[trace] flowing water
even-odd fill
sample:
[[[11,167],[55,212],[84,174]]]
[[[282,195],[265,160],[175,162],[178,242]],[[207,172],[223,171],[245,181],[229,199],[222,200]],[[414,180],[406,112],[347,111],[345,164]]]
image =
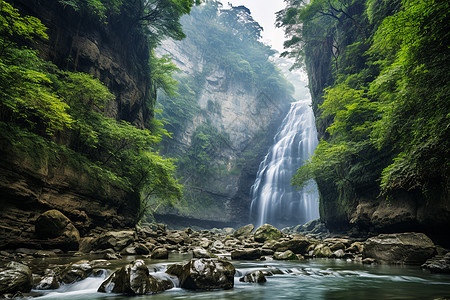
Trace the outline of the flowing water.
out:
[[[291,179],[297,169],[305,163],[313,153],[318,143],[313,112],[308,101],[300,101],[291,104],[290,110],[284,119],[280,128],[274,139],[274,143],[259,168],[255,182],[252,187],[251,221],[258,227],[263,224],[268,223],[280,228],[294,225],[303,224],[319,217],[319,197],[316,184],[313,180],[300,190],[291,185]]]
[[[310,299],[318,300],[323,299],[362,299],[366,300],[375,299],[433,299],[450,297],[450,275],[442,275],[432,274],[417,267],[407,266],[393,266],[381,265],[369,266],[343,260],[321,259],[315,259],[291,262],[273,261],[266,262],[248,261],[232,261],[237,271],[235,277],[235,287],[230,290],[202,291],[189,291],[177,287],[159,294],[140,296],[136,298],[122,295],[97,293],[96,290],[107,276],[106,272],[96,277],[91,277],[77,283],[63,286],[57,290],[49,291],[34,291],[41,294],[37,299],[74,299],[78,300],[97,299],[139,299],[143,300],[182,299]],[[267,282],[262,284],[255,284],[238,282],[240,277],[253,270],[269,270],[279,270],[276,275],[267,277]],[[153,275],[160,276],[170,263],[181,261],[187,262],[191,256],[170,254],[170,262],[166,262],[145,259]],[[124,260],[116,262],[117,266],[129,262]]]

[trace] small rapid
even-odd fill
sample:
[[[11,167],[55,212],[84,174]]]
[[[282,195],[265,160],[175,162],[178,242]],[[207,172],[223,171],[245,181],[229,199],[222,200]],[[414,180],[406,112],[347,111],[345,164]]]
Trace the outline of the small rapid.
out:
[[[450,295],[450,280],[448,276],[440,274],[432,274],[417,267],[393,265],[365,265],[341,259],[312,259],[297,261],[233,261],[236,271],[234,282],[234,288],[229,290],[193,291],[182,289],[176,283],[175,288],[156,294],[149,294],[137,297],[143,300],[150,299],[154,300],[169,299],[290,299],[304,299],[309,300],[328,299],[435,299]],[[121,300],[136,299],[136,296],[113,294],[98,293],[97,289],[110,273],[105,271],[97,276],[88,278],[82,281],[67,285],[63,285],[59,289],[51,291],[36,291],[44,294],[34,299],[74,299],[78,300],[109,299]],[[260,284],[240,282],[239,278],[255,270],[262,270],[266,275],[267,282]],[[151,264],[148,260],[149,269],[152,276],[166,277],[165,271],[170,264],[164,263]],[[185,258],[180,260],[186,262]]]
[[[103,270],[96,276],[89,277],[81,281],[70,284],[65,284],[61,285],[58,289],[54,290],[47,291],[44,295],[37,299],[94,299],[98,297],[97,291],[100,286],[107,277],[109,272],[107,270]],[[36,292],[43,292],[41,291],[33,291]]]
[[[305,163],[313,153],[318,144],[314,115],[309,101],[299,101],[291,104],[290,110],[284,119],[274,139],[274,143],[265,158],[260,164],[256,179],[251,189],[252,201],[250,210],[252,222],[258,227],[266,223],[271,224],[280,228],[293,225],[304,224],[311,220],[319,218],[319,197],[316,183],[312,181],[308,182],[301,190],[297,190],[295,186],[291,186],[291,179],[297,169]]]

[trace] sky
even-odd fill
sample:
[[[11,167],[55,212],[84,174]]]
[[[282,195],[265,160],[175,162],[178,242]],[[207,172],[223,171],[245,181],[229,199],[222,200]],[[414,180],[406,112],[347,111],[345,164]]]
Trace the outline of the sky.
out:
[[[234,6],[244,5],[250,10],[254,20],[258,22],[264,29],[262,33],[263,41],[271,46],[280,53],[284,52],[283,45],[285,38],[283,29],[275,27],[276,16],[275,13],[285,8],[286,4],[283,0],[220,0],[225,8],[228,7],[228,3],[230,3]],[[290,60],[285,60],[283,65],[280,65],[281,60],[275,61],[288,79],[294,85],[296,92],[294,96],[297,100],[305,98],[309,98],[309,91],[306,86],[307,76],[303,70],[296,70],[289,72],[288,69],[294,63]]]
[[[262,34],[264,42],[270,45],[279,52],[283,52],[283,43],[285,39],[283,29],[277,28],[274,26],[276,17],[275,13],[281,10],[285,7],[285,2],[282,0],[221,0],[224,6],[224,7],[228,7],[228,2],[235,6],[243,5],[250,9],[252,15],[255,21],[256,21],[262,26],[264,30]]]

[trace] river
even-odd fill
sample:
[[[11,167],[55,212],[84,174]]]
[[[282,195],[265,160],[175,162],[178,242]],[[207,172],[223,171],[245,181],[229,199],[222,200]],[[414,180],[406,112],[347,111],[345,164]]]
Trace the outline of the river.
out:
[[[365,265],[358,263],[332,259],[311,259],[291,262],[281,261],[232,261],[237,271],[235,277],[235,287],[230,290],[204,291],[189,291],[177,287],[159,294],[142,296],[135,298],[142,300],[152,299],[156,300],[171,299],[315,299],[433,299],[450,297],[450,275],[432,274],[415,266],[375,265]],[[96,291],[109,272],[134,259],[134,256],[118,261],[113,261],[108,271],[73,284],[61,286],[58,290],[46,291],[33,291],[35,299],[130,299],[134,297],[120,295],[96,293]],[[168,260],[158,260],[144,259],[151,271],[161,276],[169,263],[188,261],[191,255],[171,254]],[[280,274],[267,277],[267,282],[262,284],[239,283],[239,278],[249,272],[258,269],[265,270],[269,269],[278,270]],[[31,262],[37,266],[42,266],[57,263],[57,260],[42,259]],[[69,261],[78,260],[82,258],[73,258]],[[59,263],[67,263],[67,260]]]

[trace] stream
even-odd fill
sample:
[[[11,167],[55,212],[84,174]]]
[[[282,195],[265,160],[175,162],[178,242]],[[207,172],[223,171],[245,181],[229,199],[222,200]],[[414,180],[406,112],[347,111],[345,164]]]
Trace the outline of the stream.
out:
[[[177,287],[159,294],[140,296],[136,299],[285,299],[433,299],[450,297],[450,275],[432,274],[428,271],[422,270],[417,266],[373,265],[368,265],[336,259],[312,259],[296,261],[231,261],[236,268],[235,285],[232,290],[198,291],[191,291],[183,289]],[[112,261],[105,271],[77,283],[61,286],[58,290],[42,291],[31,291],[34,299],[131,299],[131,296],[97,293],[97,289],[112,271],[139,257],[129,256],[121,260]],[[167,276],[164,272],[171,263],[186,262],[192,257],[191,255],[170,253],[169,260],[158,260],[144,259],[154,276]],[[240,277],[254,270],[279,270],[278,274],[271,276],[267,276],[267,282],[262,284],[243,283],[239,281]],[[40,268],[53,264],[65,264],[87,258],[70,258],[36,259],[30,263],[36,268]]]

